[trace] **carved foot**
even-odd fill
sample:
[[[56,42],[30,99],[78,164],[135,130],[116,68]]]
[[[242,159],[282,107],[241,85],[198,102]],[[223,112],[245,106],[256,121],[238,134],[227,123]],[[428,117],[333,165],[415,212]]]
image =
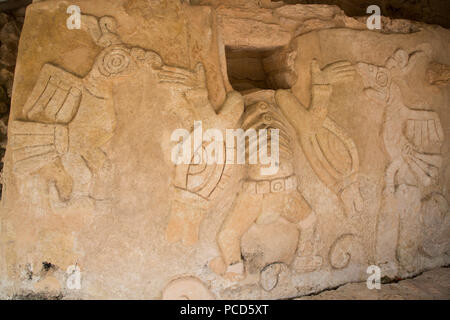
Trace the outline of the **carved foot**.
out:
[[[210,262],[209,266],[212,271],[230,281],[235,282],[242,281],[245,277],[245,272],[244,263],[241,261],[228,266],[225,263],[221,257],[217,257]]]
[[[203,219],[203,214],[201,213],[195,212],[189,214],[188,218],[185,222],[185,224],[183,230],[182,241],[183,245],[187,246],[191,246],[197,243],[199,238],[199,235],[200,225]]]

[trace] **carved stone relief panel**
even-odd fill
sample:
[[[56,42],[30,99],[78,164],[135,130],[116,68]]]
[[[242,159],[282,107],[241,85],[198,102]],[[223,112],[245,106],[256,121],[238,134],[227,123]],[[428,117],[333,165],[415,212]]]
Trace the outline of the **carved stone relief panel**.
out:
[[[4,192],[0,212],[0,292],[8,296],[31,293],[60,294],[68,298],[221,299],[264,299],[287,298],[312,293],[348,282],[366,281],[368,265],[378,265],[388,277],[415,275],[427,268],[449,264],[449,154],[448,125],[450,44],[447,30],[422,26],[421,32],[394,21],[383,32],[368,32],[359,20],[347,18],[336,7],[291,5],[239,8],[230,3],[222,6],[193,5],[185,1],[118,0],[74,1],[81,9],[81,30],[66,29],[66,1],[35,2],[28,11],[20,47],[4,174]],[[76,290],[70,281],[79,276],[80,282]]]
[[[397,49],[387,61],[384,67],[363,63],[358,63],[358,68],[363,78],[366,94],[384,107],[384,120],[382,133],[384,145],[390,161],[385,174],[385,185],[382,211],[379,216],[377,235],[377,258],[380,263],[396,260],[406,272],[413,272],[428,262],[421,259],[432,259],[445,253],[448,247],[449,235],[449,205],[442,193],[442,185],[440,179],[443,160],[441,149],[445,138],[439,115],[424,101],[419,105],[412,108],[406,105],[403,97],[408,94],[408,88],[404,83],[413,68],[420,68],[420,64],[430,63],[431,59],[425,50],[416,50],[410,53],[402,49]],[[430,234],[430,225],[434,225],[434,236]],[[388,244],[387,239],[395,240]]]

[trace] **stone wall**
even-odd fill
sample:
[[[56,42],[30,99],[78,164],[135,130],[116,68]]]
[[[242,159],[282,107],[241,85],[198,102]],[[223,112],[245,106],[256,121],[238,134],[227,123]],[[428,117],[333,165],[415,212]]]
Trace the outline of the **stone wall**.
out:
[[[371,5],[378,5],[383,15],[387,17],[398,19],[404,19],[413,20],[430,24],[436,24],[447,28],[450,27],[449,20],[450,9],[446,0],[282,0],[278,1],[264,0],[227,0],[223,1],[217,0],[190,0],[194,4],[209,4],[216,5],[226,3],[232,3],[242,5],[252,2],[267,8],[284,4],[320,4],[335,5],[344,10],[345,14],[352,17],[365,16],[367,8]]]
[[[209,1],[79,0],[73,2],[81,7],[80,29],[68,29],[67,1],[38,1],[28,7],[20,43],[12,99],[3,181],[5,186],[0,211],[0,294],[5,297],[174,299],[260,299],[291,298],[366,279],[368,266],[376,264],[387,278],[406,277],[450,263],[450,171],[449,108],[450,30],[413,21],[382,18],[383,29],[369,32],[364,18],[351,18],[336,6],[244,1]],[[236,139],[221,141],[230,129],[250,134],[242,164]],[[269,134],[257,139],[256,131]]]
[[[401,0],[397,1],[384,1],[378,0],[374,1],[332,0],[301,0],[263,1],[259,0],[255,3],[262,7],[272,7],[281,5],[282,3],[289,4],[324,4],[335,5],[341,8],[347,16],[358,17],[366,15],[366,8],[370,5],[376,4],[381,8],[383,16],[392,18],[403,19],[408,19],[427,23],[440,25],[447,28],[450,26],[447,18],[450,14],[448,5],[446,0],[438,0],[430,1],[428,0],[416,1]],[[7,13],[2,13],[2,25],[8,21],[9,25],[3,33],[4,41],[10,43],[3,50],[3,54],[8,61],[7,68],[3,68],[2,83],[3,92],[0,90],[0,95],[1,99],[0,110],[2,119],[0,125],[2,146],[0,149],[0,157],[3,158],[6,145],[7,122],[9,115],[9,108],[11,96],[13,71],[9,71],[15,63],[15,57],[17,53],[17,35],[20,31],[23,23],[25,12],[25,6],[32,2],[31,0],[23,0],[19,1],[15,0],[1,4],[0,11],[4,11]],[[190,3],[200,5],[217,5],[224,2],[216,2],[212,0],[192,0]],[[260,78],[263,77],[260,70],[252,70],[257,82],[264,87],[268,85]],[[241,4],[247,4],[250,2],[229,1],[230,3]],[[242,82],[241,79],[232,79],[232,81]],[[252,81],[252,77],[243,82]],[[8,93],[6,96],[4,92],[5,88]],[[16,24],[16,27],[11,27],[12,24]],[[231,74],[235,73],[232,69]],[[4,166],[2,162],[0,166]],[[244,86],[249,85],[244,83]],[[237,67],[236,70],[241,68]]]
[[[7,129],[12,91],[14,72],[16,61],[18,44],[25,14],[25,7],[7,13],[1,12],[0,15],[0,79],[0,158],[3,159],[7,141]],[[3,166],[3,161],[0,162],[1,171]]]
[[[285,3],[296,4],[296,3],[309,4],[325,4],[336,5],[343,9],[348,16],[364,16],[366,13],[366,8],[371,5],[378,5],[385,16],[398,19],[406,19],[424,22],[430,24],[437,24],[447,28],[450,27],[450,23],[448,18],[450,14],[450,9],[446,0],[362,0],[284,0]]]

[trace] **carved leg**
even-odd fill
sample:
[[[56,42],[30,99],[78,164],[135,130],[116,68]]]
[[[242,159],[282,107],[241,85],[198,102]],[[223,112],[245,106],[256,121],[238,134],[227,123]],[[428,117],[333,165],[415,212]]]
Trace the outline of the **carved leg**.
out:
[[[183,212],[185,211],[182,204],[177,201],[173,201],[172,204],[171,212],[168,225],[166,229],[166,238],[169,243],[175,243],[181,240],[183,236],[182,235],[184,220]]]
[[[355,216],[356,212],[360,212],[363,210],[364,202],[360,193],[359,186],[359,182],[355,182],[343,190],[341,194],[340,193],[340,198],[342,201],[344,206],[345,212],[349,212],[351,216]]]
[[[299,223],[299,227],[301,230],[297,254],[298,255],[294,261],[293,265],[295,270],[302,273],[311,272],[316,270],[321,267],[324,259],[320,256],[316,255],[316,230],[317,218],[315,212],[312,210],[308,217]]]
[[[218,243],[223,257],[213,260],[210,266],[213,271],[220,274],[227,272],[230,278],[234,278],[234,275],[243,274],[243,263],[241,257],[241,249],[240,242],[243,235],[257,219],[261,212],[262,199],[262,195],[246,193],[240,193],[236,200],[234,207],[225,220],[225,221],[218,236]]]
[[[90,195],[93,199],[98,200],[105,200],[111,197],[112,187],[111,174],[112,169],[112,165],[107,156],[101,149],[97,148],[86,151],[82,155],[82,156],[91,173],[91,180]]]
[[[420,224],[421,196],[420,188],[405,185],[401,185],[396,192],[398,209],[400,218],[400,225],[398,235],[398,243],[396,251],[396,257],[400,265],[409,273],[416,272],[418,269],[418,251],[423,230]]]
[[[196,207],[192,205],[175,200],[172,204],[170,219],[166,231],[166,235],[168,242],[173,243],[177,242],[181,240],[184,246],[191,246],[198,242],[200,225],[205,215],[205,209]]]
[[[292,223],[297,224],[306,219],[310,216],[312,211],[311,207],[299,191],[296,188],[294,191],[289,193],[285,195],[284,209],[282,213],[282,217]]]
[[[386,195],[390,195],[394,194],[395,190],[395,177],[400,168],[403,164],[403,163],[402,159],[397,159],[393,161],[392,161],[390,165],[388,167],[386,171],[385,178],[386,187],[385,190]]]
[[[205,210],[199,208],[196,210],[187,211],[184,218],[184,222],[185,222],[182,233],[182,243],[186,246],[191,246],[198,242],[199,236],[200,226],[205,216],[206,212]]]
[[[63,167],[60,157],[55,160],[55,161],[49,164],[42,168],[40,172],[45,179],[50,183],[55,183],[56,188],[58,192],[59,197],[61,201],[66,201],[70,200],[73,186],[73,182],[72,178]]]
[[[379,214],[377,218],[377,226],[375,263],[382,268],[383,273],[390,277],[396,276],[397,269],[394,263],[396,259],[396,255],[395,253],[398,241],[399,225],[400,220],[397,205],[397,199],[395,195],[387,195],[384,200]]]

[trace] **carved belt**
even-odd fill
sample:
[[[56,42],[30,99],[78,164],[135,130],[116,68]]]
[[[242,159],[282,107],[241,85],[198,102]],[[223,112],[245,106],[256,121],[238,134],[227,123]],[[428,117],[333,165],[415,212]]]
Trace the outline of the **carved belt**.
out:
[[[279,193],[285,191],[293,190],[297,188],[297,179],[296,175],[292,175],[292,176],[270,180],[253,181],[251,180],[244,181],[243,186],[244,192],[249,193],[256,194]]]

